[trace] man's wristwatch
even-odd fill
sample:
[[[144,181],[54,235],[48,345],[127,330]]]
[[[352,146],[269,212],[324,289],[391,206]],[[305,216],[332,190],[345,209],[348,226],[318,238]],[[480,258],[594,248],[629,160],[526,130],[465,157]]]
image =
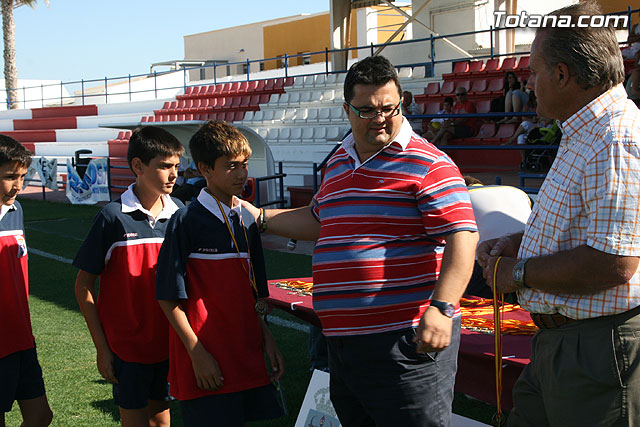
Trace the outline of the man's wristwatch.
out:
[[[442,314],[450,318],[452,318],[455,312],[455,307],[453,304],[433,299],[432,298],[430,305],[435,307],[439,309]]]
[[[526,289],[531,288],[526,285],[524,280],[525,272],[525,266],[529,258],[524,258],[517,262],[512,271],[512,277],[515,284],[519,289]]]

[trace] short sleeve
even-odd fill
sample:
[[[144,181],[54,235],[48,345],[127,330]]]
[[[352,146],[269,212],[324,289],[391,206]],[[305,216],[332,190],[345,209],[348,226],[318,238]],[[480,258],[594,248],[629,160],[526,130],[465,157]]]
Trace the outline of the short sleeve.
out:
[[[582,191],[586,213],[589,219],[589,223],[587,231],[587,244],[595,249],[608,253],[626,256],[640,256],[640,208],[638,204],[640,197],[640,150],[636,142],[629,141],[615,141],[609,144],[590,161],[588,161]]]
[[[466,185],[458,169],[448,157],[443,156],[434,161],[422,182],[421,187],[416,195],[417,202],[427,235],[434,237],[439,237],[460,231],[477,231],[474,214]]]
[[[188,256],[190,252],[189,243],[189,231],[185,225],[183,212],[187,208],[183,208],[175,213],[168,223],[164,241],[159,252],[156,273],[156,299],[161,300],[179,300],[188,298],[186,290],[186,276]]]
[[[99,275],[104,271],[106,256],[110,246],[108,235],[112,240],[114,231],[111,221],[108,221],[103,210],[97,214],[89,231],[86,237],[77,253],[73,263],[74,266],[79,269],[95,275]]]

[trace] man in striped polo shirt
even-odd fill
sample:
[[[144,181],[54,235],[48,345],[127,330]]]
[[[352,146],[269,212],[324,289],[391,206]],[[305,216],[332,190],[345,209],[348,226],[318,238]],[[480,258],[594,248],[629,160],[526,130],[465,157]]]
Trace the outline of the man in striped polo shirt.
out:
[[[313,258],[313,304],[328,340],[331,399],[343,426],[448,426],[450,422],[460,329],[459,301],[473,269],[477,230],[466,186],[458,169],[448,156],[414,133],[401,112],[402,90],[394,67],[385,57],[378,56],[365,59],[351,66],[344,83],[345,110],[353,130],[328,162],[323,182],[310,207],[286,210],[262,210],[258,220],[263,229],[273,233],[302,240],[317,240]]]
[[[497,286],[503,292],[518,291],[518,300],[541,330],[533,337],[531,362],[524,370],[513,390],[514,408],[509,417],[509,426],[637,426],[640,421],[640,338],[640,272],[638,268],[640,253],[640,111],[628,98],[623,87],[624,67],[613,27],[587,28],[573,25],[564,28],[542,28],[538,30],[531,49],[529,87],[537,93],[538,115],[557,119],[561,124],[563,136],[557,156],[540,191],[524,232],[484,242],[478,246],[478,259],[490,284],[497,264]],[[554,12],[554,16],[570,16],[573,23],[588,22],[585,17],[602,15],[597,6],[583,2]]]

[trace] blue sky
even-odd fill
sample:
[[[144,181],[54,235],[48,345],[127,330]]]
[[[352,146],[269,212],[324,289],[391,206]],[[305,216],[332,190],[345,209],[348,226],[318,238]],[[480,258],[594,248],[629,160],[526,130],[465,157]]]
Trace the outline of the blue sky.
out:
[[[46,7],[43,0],[38,0],[38,6],[34,9],[24,6],[15,10],[17,63],[19,79],[53,79],[67,81],[123,76],[148,72],[150,63],[184,58],[183,35],[191,34],[303,13],[313,13],[329,10],[329,0],[248,0],[234,1],[198,0],[111,0],[104,2],[92,0],[50,0],[50,6]]]

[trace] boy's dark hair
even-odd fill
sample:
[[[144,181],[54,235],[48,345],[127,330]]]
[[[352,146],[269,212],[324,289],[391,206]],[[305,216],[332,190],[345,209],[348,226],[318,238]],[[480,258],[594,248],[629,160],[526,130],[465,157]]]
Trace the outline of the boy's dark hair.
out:
[[[3,134],[0,134],[0,166],[1,166],[7,163],[18,163],[22,166],[27,167],[31,164],[31,160],[32,153],[19,142],[12,138]]]
[[[136,129],[132,134],[129,141],[127,153],[127,159],[130,169],[133,158],[139,158],[146,166],[154,158],[159,156],[163,157],[167,157],[175,155],[180,155],[184,152],[184,148],[176,137],[167,131],[159,127],[147,126]]]
[[[354,96],[354,86],[357,84],[383,86],[392,80],[396,85],[399,96],[402,97],[402,88],[396,71],[394,67],[386,57],[378,55],[369,57],[353,64],[350,68],[346,76],[344,84],[344,97],[346,102],[350,103]]]
[[[443,103],[448,103],[452,105],[454,104],[454,101],[452,97],[445,97],[443,101]]]
[[[213,169],[217,158],[224,156],[235,157],[241,155],[250,156],[252,151],[247,139],[237,128],[223,121],[207,121],[191,138],[189,144],[189,148],[192,159],[197,166],[201,161]]]

